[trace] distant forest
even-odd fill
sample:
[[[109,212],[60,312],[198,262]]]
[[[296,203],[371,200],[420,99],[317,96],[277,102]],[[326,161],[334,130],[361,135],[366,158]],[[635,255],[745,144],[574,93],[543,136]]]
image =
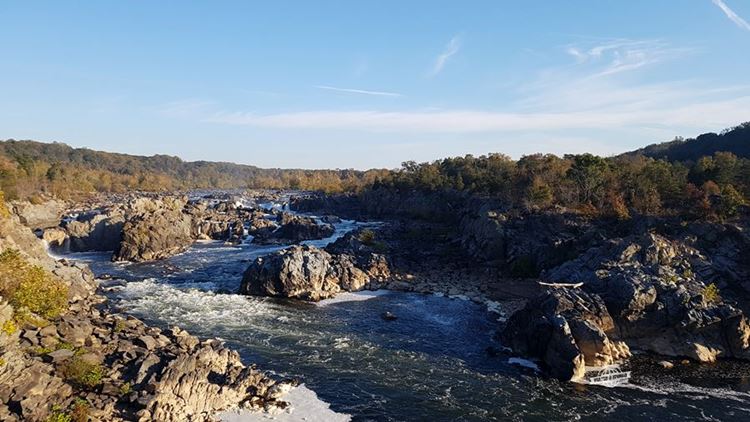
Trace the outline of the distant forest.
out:
[[[5,193],[6,198],[29,198],[39,194],[65,198],[97,192],[124,192],[132,190],[151,191],[168,191],[194,189],[268,188],[285,189],[318,190],[328,192],[355,191],[358,187],[368,185],[388,170],[371,170],[366,172],[351,170],[264,169],[253,166],[222,162],[210,162],[206,161],[186,162],[177,157],[162,155],[148,157],[96,151],[84,148],[73,148],[65,144],[8,140],[0,142],[0,187]]]
[[[49,144],[30,141],[0,141],[0,185],[7,198],[27,198],[39,195],[67,197],[95,192],[121,192],[131,190],[159,191],[200,188],[281,188],[324,191],[330,193],[373,191],[383,189],[402,192],[416,191],[492,197],[505,202],[508,206],[528,209],[562,206],[593,214],[627,219],[632,213],[649,215],[664,214],[691,215],[697,217],[728,217],[736,214],[750,196],[750,122],[718,133],[703,134],[694,139],[671,141],[613,157],[600,157],[589,154],[557,156],[550,154],[527,155],[516,161],[502,154],[448,158],[427,163],[405,162],[399,170],[301,170],[263,169],[252,166],[212,162],[186,162],[176,157],[161,155],[145,157],[77,149],[58,143]]]

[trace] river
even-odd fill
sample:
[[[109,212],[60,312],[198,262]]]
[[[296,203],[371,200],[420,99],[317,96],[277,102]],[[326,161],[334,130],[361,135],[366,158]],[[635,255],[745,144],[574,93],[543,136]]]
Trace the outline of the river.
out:
[[[86,261],[97,275],[109,274],[123,279],[103,283],[113,308],[164,328],[177,325],[201,337],[218,337],[240,352],[244,360],[281,377],[299,378],[337,413],[350,415],[354,421],[482,421],[495,420],[558,421],[615,419],[621,421],[750,420],[750,397],[747,380],[738,379],[709,386],[705,379],[694,383],[656,378],[636,371],[630,385],[616,388],[577,385],[543,378],[532,369],[509,362],[513,355],[487,352],[488,347],[501,347],[492,339],[498,326],[496,317],[479,304],[430,295],[390,292],[342,295],[339,299],[315,304],[236,295],[243,272],[254,258],[278,250],[279,246],[259,246],[247,242],[236,247],[210,242],[195,244],[189,251],[161,262],[137,264],[111,263],[108,253],[78,253],[65,257]],[[307,243],[322,246],[355,227],[359,223],[343,220],[332,238]],[[387,322],[380,316],[388,310],[398,318]],[[305,409],[296,409],[297,415],[304,415]]]

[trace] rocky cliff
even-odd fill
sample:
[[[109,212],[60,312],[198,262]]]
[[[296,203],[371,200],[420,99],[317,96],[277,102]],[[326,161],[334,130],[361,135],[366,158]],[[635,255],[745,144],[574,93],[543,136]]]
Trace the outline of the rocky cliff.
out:
[[[581,283],[580,287],[565,287],[553,288],[527,304],[526,308],[513,315],[501,335],[502,341],[518,352],[538,358],[545,362],[555,376],[564,379],[581,377],[584,365],[597,366],[612,363],[628,356],[627,349],[638,349],[669,356],[686,357],[705,362],[712,362],[721,357],[750,359],[750,326],[742,310],[728,299],[723,298],[719,287],[703,275],[712,265],[708,258],[692,247],[656,234],[648,233],[605,241],[603,245],[589,249],[577,258],[543,273],[542,278],[552,283],[565,284]]]

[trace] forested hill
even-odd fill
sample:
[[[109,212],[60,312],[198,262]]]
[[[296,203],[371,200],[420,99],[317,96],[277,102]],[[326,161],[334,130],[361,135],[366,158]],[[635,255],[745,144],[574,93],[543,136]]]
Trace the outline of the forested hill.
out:
[[[741,158],[750,158],[750,121],[717,134],[713,133],[707,133],[691,139],[677,139],[666,143],[653,144],[627,154],[637,155],[641,154],[649,157],[674,161],[695,161],[704,156],[710,156],[717,152],[730,152]]]
[[[144,190],[153,191],[204,188],[284,188],[318,190],[336,192],[350,190],[372,181],[384,170],[359,171],[347,170],[264,169],[253,166],[222,162],[211,162],[205,161],[187,162],[177,157],[165,155],[143,156],[104,152],[83,148],[73,148],[65,144],[8,140],[0,142],[0,190],[5,191],[7,197],[27,197],[39,192],[46,192],[53,195],[63,197],[78,193],[99,192],[121,192],[129,190]]]

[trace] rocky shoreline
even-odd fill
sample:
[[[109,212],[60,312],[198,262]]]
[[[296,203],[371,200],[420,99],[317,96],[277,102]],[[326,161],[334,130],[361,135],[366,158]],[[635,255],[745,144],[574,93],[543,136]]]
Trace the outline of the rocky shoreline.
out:
[[[727,358],[750,359],[750,327],[746,315],[750,294],[748,287],[750,239],[746,213],[730,222],[686,221],[667,216],[663,218],[636,217],[626,221],[595,219],[562,208],[531,211],[508,210],[491,200],[459,198],[454,204],[453,217],[446,219],[443,207],[438,218],[388,218],[398,233],[385,233],[385,237],[400,240],[391,259],[400,262],[405,277],[394,277],[386,287],[411,291],[447,291],[454,296],[465,295],[479,302],[492,298],[508,299],[514,286],[522,286],[518,304],[508,314],[511,318],[499,327],[501,343],[520,355],[537,359],[552,376],[565,380],[582,379],[587,368],[624,362],[636,351],[706,362]],[[292,200],[293,208],[318,212],[337,212],[347,215],[359,215],[373,209],[379,215],[388,215],[376,207],[371,196],[328,198],[313,195]],[[465,264],[459,280],[468,283],[450,287],[445,262]],[[439,282],[415,285],[409,282],[414,269],[421,269],[425,279]],[[413,207],[412,215],[434,203],[436,198],[430,198]],[[477,277],[479,267],[485,271]],[[410,202],[393,200],[403,205]]]
[[[252,366],[245,366],[237,353],[227,348],[218,340],[201,340],[176,327],[164,330],[146,325],[138,319],[110,313],[104,298],[96,294],[98,282],[85,265],[51,258],[31,229],[22,225],[18,217],[8,214],[0,216],[0,250],[4,259],[13,259],[13,269],[4,261],[3,271],[14,269],[29,272],[59,286],[59,292],[65,295],[59,314],[47,313],[36,305],[51,298],[14,294],[0,299],[0,418],[9,421],[20,420],[39,421],[64,420],[213,421],[217,412],[229,409],[267,410],[287,406],[281,397],[288,389],[287,382],[279,382]],[[4,286],[26,273],[2,273]],[[30,304],[15,308],[11,303]]]
[[[76,250],[98,250],[115,244],[113,260],[142,261],[162,259],[185,250],[196,240],[213,239],[232,244],[249,241],[286,247],[249,263],[238,292],[242,294],[317,301],[334,297],[337,293],[384,289],[438,295],[481,303],[498,316],[498,347],[508,347],[518,355],[535,359],[548,374],[562,380],[581,380],[587,368],[626,362],[638,351],[651,352],[656,362],[661,356],[705,362],[728,358],[750,360],[750,326],[747,317],[750,237],[746,234],[747,219],[744,215],[731,222],[686,222],[669,217],[659,219],[637,218],[626,221],[595,219],[564,209],[527,211],[505,210],[494,202],[459,197],[461,206],[440,208],[441,218],[415,218],[438,199],[403,201],[398,209],[414,207],[406,216],[395,216],[368,202],[381,198],[291,197],[292,208],[325,216],[317,218],[290,213],[277,206],[263,209],[258,198],[250,205],[232,196],[198,199],[181,196],[133,197],[85,212],[39,234],[51,244]],[[334,215],[367,219],[382,216],[382,221],[359,227],[323,248],[297,245],[303,241],[330,237],[339,218]],[[262,393],[253,397],[256,407],[272,404],[275,399]],[[50,221],[49,214],[38,217],[26,216],[24,221]],[[280,205],[289,199],[278,193],[270,200]]]

